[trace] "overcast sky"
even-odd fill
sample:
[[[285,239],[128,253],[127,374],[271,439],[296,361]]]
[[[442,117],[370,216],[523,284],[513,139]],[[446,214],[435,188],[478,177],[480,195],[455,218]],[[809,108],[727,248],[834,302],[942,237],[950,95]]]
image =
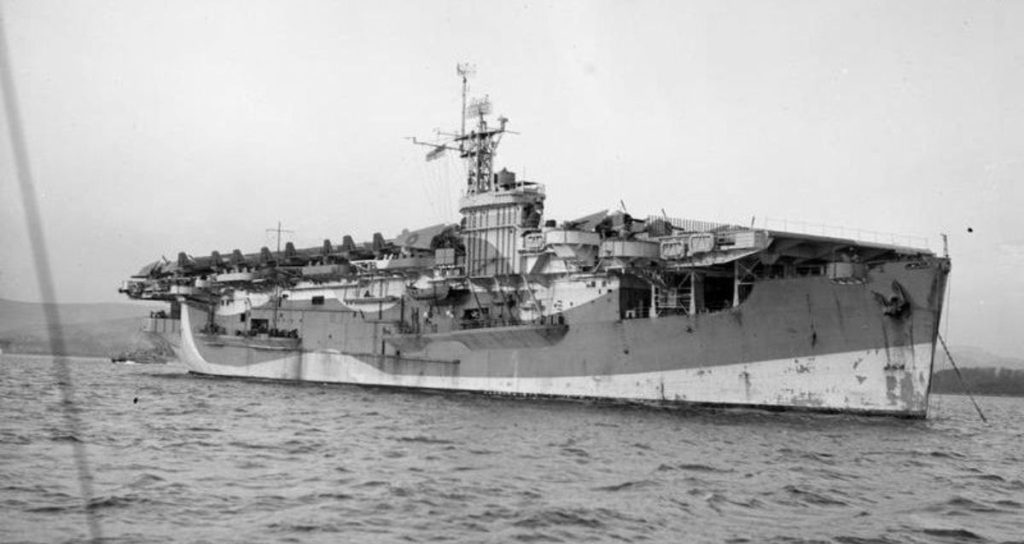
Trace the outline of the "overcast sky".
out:
[[[547,218],[568,219],[624,203],[630,212],[747,223],[767,217],[926,237],[939,249],[939,232],[948,232],[953,265],[948,339],[1010,356],[1024,352],[1024,2],[944,1],[477,2],[473,1],[336,2],[320,1],[92,1],[0,0],[59,299],[68,302],[117,301],[117,285],[148,262],[183,251],[197,255],[274,245],[266,230],[281,221],[301,247],[351,234],[358,240],[456,219],[459,166],[454,160],[423,162],[424,150],[403,139],[457,128],[459,105],[458,61],[476,64],[471,94],[487,95],[520,135],[506,137],[497,162],[548,186]],[[39,300],[7,130],[0,137],[0,298]]]

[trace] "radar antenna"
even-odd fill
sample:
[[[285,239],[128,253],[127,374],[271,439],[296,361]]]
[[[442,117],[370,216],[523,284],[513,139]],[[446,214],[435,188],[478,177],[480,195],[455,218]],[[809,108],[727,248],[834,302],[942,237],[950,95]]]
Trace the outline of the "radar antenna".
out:
[[[415,138],[410,138],[414,144],[427,146],[432,149],[426,154],[426,161],[434,160],[443,155],[445,151],[458,151],[460,158],[466,161],[468,168],[467,195],[492,191],[494,183],[493,159],[502,137],[506,132],[516,134],[506,128],[509,120],[503,116],[498,117],[496,127],[489,127],[486,118],[493,111],[493,106],[488,96],[474,99],[467,104],[468,86],[468,78],[475,73],[475,66],[461,62],[457,67],[457,73],[462,80],[462,99],[461,126],[458,135],[439,133],[449,137],[449,141],[436,143],[419,141]],[[472,131],[467,133],[466,122],[468,117],[474,117],[476,125]]]
[[[483,117],[490,114],[492,110],[492,104],[490,101],[489,96],[484,96],[486,97],[473,99],[468,106],[464,108],[464,117],[467,114],[473,117]]]

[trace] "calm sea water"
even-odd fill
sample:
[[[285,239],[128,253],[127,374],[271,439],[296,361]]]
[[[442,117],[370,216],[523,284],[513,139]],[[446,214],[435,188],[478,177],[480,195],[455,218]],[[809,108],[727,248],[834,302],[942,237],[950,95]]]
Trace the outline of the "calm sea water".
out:
[[[73,430],[65,426],[50,358],[2,356],[0,360],[0,542],[85,541],[88,531],[72,454],[74,443],[85,444],[93,473],[95,496],[92,503],[106,542],[833,542],[1024,542],[1024,398],[980,398],[990,424],[981,423],[965,397],[935,396],[928,421],[730,411],[700,411],[330,386],[237,381],[188,376],[181,365],[115,365],[100,360],[72,359],[75,392],[84,426]]]

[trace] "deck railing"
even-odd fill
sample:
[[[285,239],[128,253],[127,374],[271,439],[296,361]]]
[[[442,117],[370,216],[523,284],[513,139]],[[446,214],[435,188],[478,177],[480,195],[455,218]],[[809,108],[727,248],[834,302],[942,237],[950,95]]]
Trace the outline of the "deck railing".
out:
[[[768,218],[762,218],[756,226],[763,229],[803,234],[816,235],[838,238],[846,238],[864,242],[869,242],[916,248],[931,249],[930,243],[927,237],[846,227],[812,223],[795,220]]]

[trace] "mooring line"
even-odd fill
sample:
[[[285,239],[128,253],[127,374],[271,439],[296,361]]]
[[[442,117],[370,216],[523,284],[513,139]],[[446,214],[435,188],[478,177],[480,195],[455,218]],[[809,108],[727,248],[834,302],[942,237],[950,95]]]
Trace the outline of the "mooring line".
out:
[[[94,542],[99,542],[102,538],[99,522],[92,506],[92,478],[84,440],[77,436],[82,427],[81,419],[75,409],[74,392],[71,374],[67,359],[64,355],[65,346],[50,268],[49,259],[23,132],[5,31],[6,21],[0,3],[0,83],[14,157],[15,168],[19,183],[40,291],[44,305],[44,314],[50,334],[50,350],[54,355],[53,370],[61,395],[61,404],[64,420],[74,438],[71,442],[90,538]]]
[[[980,417],[983,422],[987,423],[987,420],[978,404],[975,400],[967,385],[965,380],[955,362],[941,334],[937,334],[937,336],[959,380],[964,391],[968,396]]]

